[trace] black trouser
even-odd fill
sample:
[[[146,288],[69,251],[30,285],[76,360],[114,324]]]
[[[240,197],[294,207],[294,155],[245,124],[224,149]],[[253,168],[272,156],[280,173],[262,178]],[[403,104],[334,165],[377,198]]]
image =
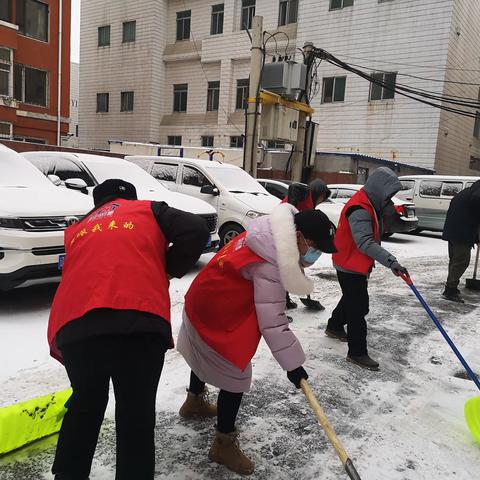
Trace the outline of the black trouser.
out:
[[[449,259],[448,276],[446,284],[446,288],[451,289],[457,289],[460,282],[460,279],[467,269],[470,263],[471,255],[471,247],[461,243],[448,241],[448,247]]]
[[[342,291],[342,296],[337,306],[332,313],[332,315],[328,322],[328,328],[334,330],[343,330],[345,324],[347,326],[347,330],[349,351],[349,355],[359,356],[368,354],[367,345],[367,324],[365,318],[369,311],[368,280],[365,275],[356,274],[337,271],[337,275]]]
[[[106,336],[99,336],[66,345],[62,349],[65,367],[73,389],[73,394],[69,408],[64,418],[59,437],[52,472],[70,480],[85,480],[89,475],[98,437],[109,395],[109,383],[112,378],[116,403],[115,408],[116,432],[116,480],[153,480],[154,474],[155,458],[154,454],[155,404],[158,384],[163,366],[166,349],[162,335],[149,333],[141,334]]]
[[[224,390],[220,390],[217,401],[217,430],[222,433],[227,434],[233,432],[235,429],[235,423],[242,399],[244,393],[235,393]],[[199,379],[193,371],[191,371],[190,380],[189,391],[194,394],[199,394],[203,392],[205,388],[205,383]]]

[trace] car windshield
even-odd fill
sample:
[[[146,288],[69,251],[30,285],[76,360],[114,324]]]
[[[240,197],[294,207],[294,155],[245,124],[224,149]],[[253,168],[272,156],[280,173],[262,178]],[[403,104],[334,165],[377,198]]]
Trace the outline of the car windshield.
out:
[[[220,184],[229,191],[233,193],[252,193],[269,195],[267,191],[252,177],[246,172],[240,168],[220,168],[212,166],[206,167],[216,183]]]
[[[49,187],[53,185],[41,172],[28,161],[21,156],[15,153],[0,151],[0,186],[7,187]]]
[[[122,161],[118,161],[115,165],[111,162],[87,162],[85,163],[99,184],[108,179],[121,179],[130,182],[138,188],[144,188],[156,190],[165,189],[156,179],[135,164]]]

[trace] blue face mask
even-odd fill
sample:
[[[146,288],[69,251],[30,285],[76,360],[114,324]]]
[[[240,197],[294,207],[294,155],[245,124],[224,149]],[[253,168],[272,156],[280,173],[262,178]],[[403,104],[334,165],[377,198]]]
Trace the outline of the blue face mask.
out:
[[[311,265],[315,263],[322,254],[323,252],[319,250],[312,247],[309,247],[307,251],[301,258],[302,264],[304,264]]]

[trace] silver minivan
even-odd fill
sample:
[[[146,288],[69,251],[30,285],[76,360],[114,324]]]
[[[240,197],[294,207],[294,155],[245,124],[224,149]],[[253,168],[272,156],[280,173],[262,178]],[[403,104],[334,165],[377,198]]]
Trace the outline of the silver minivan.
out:
[[[413,175],[398,177],[402,184],[402,190],[395,196],[403,200],[413,202],[416,208],[416,214],[419,220],[417,232],[422,230],[437,231],[443,231],[446,215],[452,198],[458,193],[464,189],[470,187],[475,181],[480,180],[480,177],[466,176],[426,175]]]

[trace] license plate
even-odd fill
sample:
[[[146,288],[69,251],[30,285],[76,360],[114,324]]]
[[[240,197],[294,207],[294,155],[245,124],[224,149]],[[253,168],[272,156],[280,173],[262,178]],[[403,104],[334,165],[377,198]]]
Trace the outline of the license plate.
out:
[[[206,246],[207,248],[211,247],[212,243],[212,240],[210,236]]]
[[[61,255],[59,256],[58,265],[58,270],[60,270],[60,272],[63,268],[65,259],[65,255]]]

